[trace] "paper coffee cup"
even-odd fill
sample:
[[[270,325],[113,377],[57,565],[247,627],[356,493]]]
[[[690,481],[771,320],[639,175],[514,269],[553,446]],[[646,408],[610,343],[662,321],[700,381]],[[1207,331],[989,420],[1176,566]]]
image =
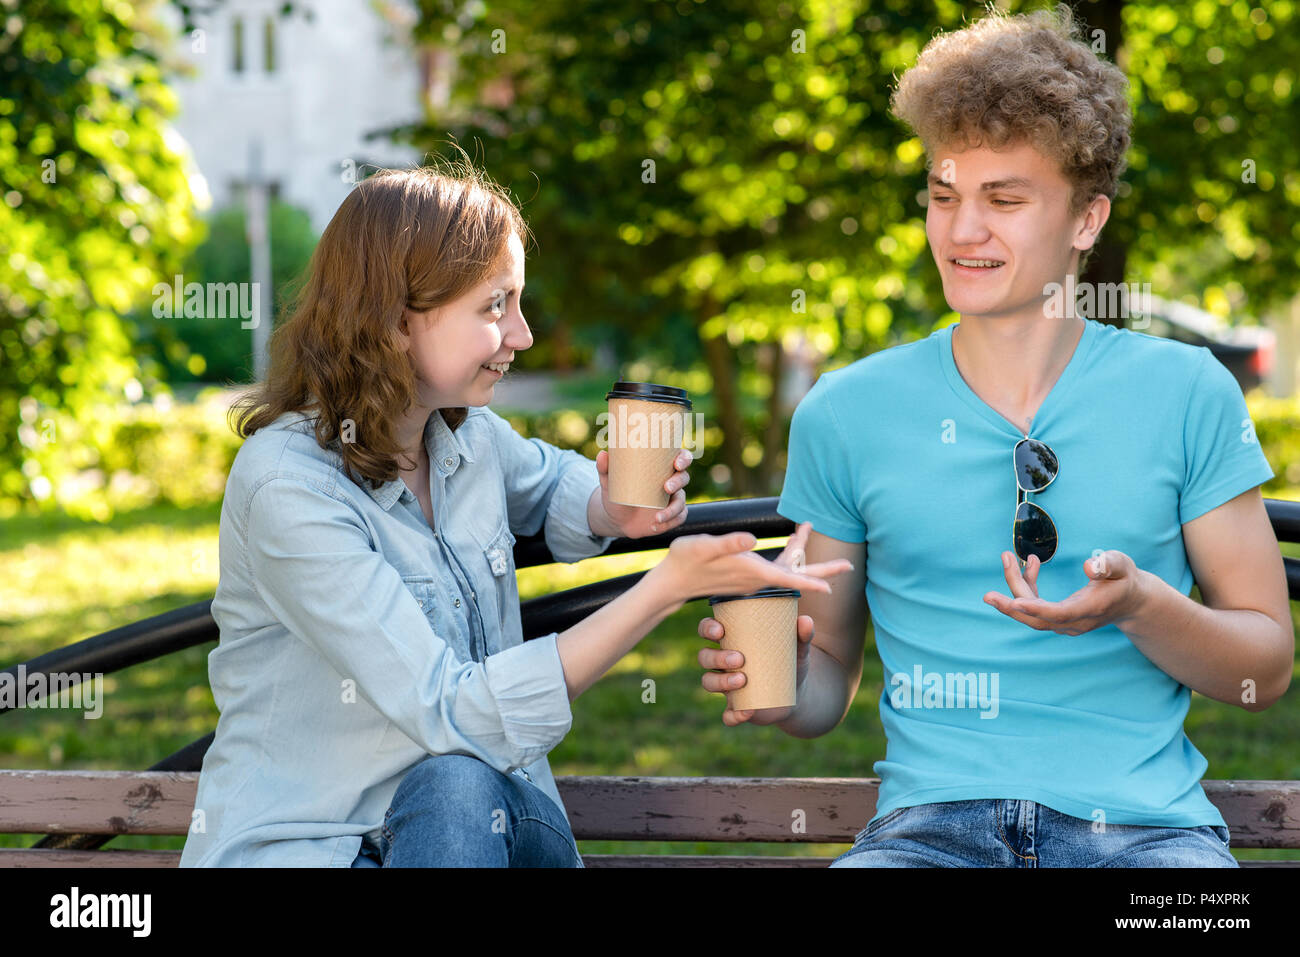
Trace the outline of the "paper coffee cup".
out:
[[[651,508],[664,508],[671,498],[663,487],[676,470],[674,462],[682,447],[685,423],[684,418],[692,408],[686,390],[657,384],[618,381],[607,395],[609,414],[606,430],[608,454],[609,496],[613,503]]]
[[[747,682],[739,689],[727,692],[729,707],[734,710],[795,706],[796,702],[797,626],[799,591],[770,586],[749,595],[711,597],[712,616],[720,622],[724,631],[720,644],[724,651],[739,651],[746,659],[741,669]]]

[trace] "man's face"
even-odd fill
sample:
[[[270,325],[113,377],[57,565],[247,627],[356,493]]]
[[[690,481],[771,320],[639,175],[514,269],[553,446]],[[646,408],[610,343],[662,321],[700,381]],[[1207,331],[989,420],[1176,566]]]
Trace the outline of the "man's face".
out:
[[[512,235],[509,241],[509,257],[500,272],[452,303],[426,313],[406,312],[410,358],[415,370],[421,404],[429,409],[486,406],[492,399],[495,384],[503,374],[485,367],[489,364],[509,363],[517,352],[529,348],[534,340],[519,306],[524,284],[524,251],[518,235]]]
[[[950,307],[963,316],[1033,318],[1043,316],[1048,283],[1063,283],[1078,250],[1090,248],[1109,211],[1109,202],[1102,196],[1076,218],[1068,215],[1070,184],[1054,162],[1026,143],[997,152],[985,146],[959,151],[946,147],[936,150],[930,180],[926,224],[927,237],[942,278],[945,297]],[[956,260],[997,263],[993,265],[964,265]]]

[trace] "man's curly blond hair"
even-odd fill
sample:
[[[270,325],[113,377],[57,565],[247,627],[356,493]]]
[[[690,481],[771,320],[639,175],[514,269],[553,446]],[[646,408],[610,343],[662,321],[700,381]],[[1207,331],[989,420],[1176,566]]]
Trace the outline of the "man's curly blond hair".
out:
[[[1132,119],[1127,96],[1127,78],[1116,66],[1099,58],[1081,38],[1082,31],[1068,6],[1064,5],[1012,16],[994,11],[963,30],[935,36],[924,48],[915,65],[904,73],[891,100],[891,112],[919,136],[931,167],[937,148],[989,146],[995,150],[1028,142],[1057,163],[1070,184],[1069,215],[1078,216],[1099,193],[1113,200],[1126,163]]]

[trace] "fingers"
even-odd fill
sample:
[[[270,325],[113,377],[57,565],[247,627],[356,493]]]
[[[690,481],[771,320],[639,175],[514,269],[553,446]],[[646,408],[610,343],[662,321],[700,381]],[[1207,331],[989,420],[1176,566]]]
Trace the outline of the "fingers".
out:
[[[689,473],[683,472],[677,472],[665,482],[664,490],[671,494],[682,488],[689,483],[690,477]]]
[[[757,545],[758,539],[752,533],[740,531],[731,533],[721,536],[711,536],[718,554],[733,553],[750,551]]]
[[[802,549],[806,546],[809,535],[812,529],[811,522],[804,522],[799,525],[787,541],[787,548],[797,547]]]
[[[702,674],[702,685],[706,691],[714,693],[723,693],[736,690],[744,686],[747,677],[742,673],[736,672],[728,672],[724,673],[709,671]]]
[[[1033,595],[1037,595],[1036,581],[1038,573],[1041,568],[1041,563],[1036,555],[1031,554],[1026,567],[1024,574],[1025,579]]]
[[[698,628],[698,633],[700,637],[715,641],[720,639],[723,634],[722,624],[712,617],[706,617],[700,621]],[[711,665],[706,665],[706,667],[716,667]]]
[[[853,570],[853,564],[846,559],[836,559],[828,562],[817,563],[813,565],[806,565],[800,570],[803,574],[821,578],[829,577]]]
[[[708,691],[718,693],[734,690],[744,685],[746,680],[744,675],[735,670],[743,665],[744,657],[740,652],[708,648],[701,648],[696,656],[701,667],[708,669],[701,679],[702,686]],[[712,632],[716,629],[717,637],[721,636],[721,625],[713,619],[706,619],[699,624],[702,637],[713,637]],[[706,627],[709,622],[713,623],[713,629]]]
[[[660,526],[659,530],[663,530],[667,527],[674,527],[684,521],[684,514],[686,510],[685,492],[679,490],[673,496],[668,505],[660,512],[656,513],[655,520],[656,524]]]
[[[1017,556],[1012,552],[1008,551],[1001,554],[1004,567],[1004,576],[1010,588],[1013,597],[1031,598],[1037,596],[1021,574]]]
[[[799,615],[796,621],[796,631],[799,642],[810,642],[814,636],[814,626],[813,619],[807,615]]]
[[[821,575],[811,573],[807,567],[799,572],[783,569],[778,566],[771,565],[771,583],[784,587],[794,588],[803,591],[812,591],[828,594],[834,593],[832,587]]]
[[[737,711],[728,708],[723,715],[723,721],[726,726],[734,726],[749,721],[755,713],[753,709]]]

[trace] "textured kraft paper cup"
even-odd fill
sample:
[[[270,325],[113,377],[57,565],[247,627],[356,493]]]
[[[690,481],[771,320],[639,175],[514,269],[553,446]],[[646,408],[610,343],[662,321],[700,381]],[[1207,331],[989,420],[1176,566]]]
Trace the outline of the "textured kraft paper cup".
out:
[[[674,461],[681,450],[684,432],[684,417],[692,407],[685,390],[651,383],[620,382],[607,395],[609,406],[609,420],[607,424],[609,496],[613,503],[650,508],[662,508],[668,505],[671,496],[664,489],[664,485],[676,470]]]
[[[739,651],[746,661],[740,670],[747,676],[745,686],[726,693],[729,707],[734,710],[743,710],[794,706],[796,702],[797,623],[799,591],[792,589],[771,587],[745,596],[716,596],[709,599],[713,617],[719,621],[725,631],[719,645],[725,651]]]

